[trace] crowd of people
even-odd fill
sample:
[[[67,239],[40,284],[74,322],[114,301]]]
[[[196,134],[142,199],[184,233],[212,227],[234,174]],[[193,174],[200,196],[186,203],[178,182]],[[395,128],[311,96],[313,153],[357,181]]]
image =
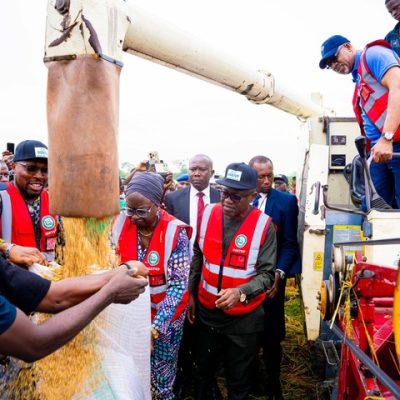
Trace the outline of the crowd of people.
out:
[[[192,393],[199,399],[222,398],[216,381],[217,366],[224,364],[230,399],[244,399],[257,387],[258,354],[262,346],[270,381],[266,387],[271,398],[282,398],[280,380],[281,342],[284,337],[284,290],[287,277],[299,272],[300,258],[297,242],[297,198],[290,193],[273,189],[274,179],[272,160],[263,156],[254,157],[249,163],[233,163],[227,166],[225,175],[210,185],[214,172],[211,158],[203,154],[194,155],[189,161],[187,183],[180,189],[171,190],[172,175],[163,176],[139,167],[124,181],[120,179],[122,212],[113,221],[110,228],[110,242],[122,264],[106,273],[51,282],[25,269],[33,263],[46,264],[54,259],[58,236],[62,227],[62,217],[52,214],[49,207],[47,153],[47,145],[35,140],[27,140],[18,144],[13,155],[5,151],[0,188],[1,219],[0,234],[1,314],[0,333],[0,353],[32,361],[51,353],[71,339],[111,302],[124,303],[135,300],[149,284],[151,301],[151,382],[153,399],[183,398]],[[33,310],[58,314],[41,325],[36,325],[27,317]],[[275,182],[277,188],[281,174]]]
[[[110,242],[121,263],[105,273],[50,282],[25,269],[34,263],[46,264],[54,259],[58,236],[62,227],[62,217],[52,214],[49,207],[47,145],[35,140],[25,140],[16,146],[15,153],[6,150],[0,163],[0,348],[4,365],[8,355],[34,362],[66,344],[111,303],[127,303],[136,299],[149,285],[151,301],[151,376],[152,398],[161,400],[180,399],[193,395],[196,400],[222,399],[215,375],[223,365],[229,400],[247,399],[251,393],[263,394],[269,399],[283,399],[281,381],[282,342],[285,337],[285,290],[287,279],[301,272],[301,258],[297,239],[298,205],[296,195],[296,179],[274,173],[273,161],[265,155],[256,155],[247,162],[234,162],[228,165],[223,176],[211,183],[214,172],[212,158],[202,153],[189,158],[188,172],[174,180],[171,173],[161,176],[144,161],[126,177],[120,179],[121,213],[113,219],[110,228]],[[385,39],[370,43],[362,50],[357,50],[348,39],[340,35],[331,36],[322,45],[320,66],[342,74],[351,74],[355,83],[354,109],[362,131],[371,142],[371,177],[378,193],[391,207],[400,208],[400,160],[392,155],[400,151],[400,71],[399,67],[400,39],[399,22]],[[27,317],[33,310],[58,314],[41,324],[35,324]],[[393,17],[400,21],[400,0],[386,0],[386,6]],[[267,378],[266,382],[260,380],[260,348]]]

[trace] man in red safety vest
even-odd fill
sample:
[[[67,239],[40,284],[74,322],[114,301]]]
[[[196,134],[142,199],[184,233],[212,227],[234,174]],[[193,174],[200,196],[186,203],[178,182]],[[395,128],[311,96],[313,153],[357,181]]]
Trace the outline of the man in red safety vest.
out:
[[[14,181],[10,183],[0,187],[0,214],[1,218],[0,237],[11,244],[7,249],[4,256],[8,256],[14,245],[26,246],[39,254],[43,263],[53,260],[58,228],[58,222],[57,217],[49,212],[49,197],[46,189],[48,181],[48,159],[47,146],[41,142],[34,140],[26,140],[17,145],[14,157]]]
[[[373,161],[370,166],[371,178],[378,194],[391,206],[395,208],[400,208],[400,158],[393,158],[393,153],[400,153],[400,66],[399,57],[386,41],[380,40],[368,44],[362,51],[355,48],[348,39],[340,35],[334,35],[326,40],[321,47],[321,59],[319,65],[321,69],[331,69],[335,72],[342,75],[351,74],[356,87],[353,98],[353,108],[362,133],[368,138],[371,144],[371,154]]]
[[[196,318],[197,342],[197,367],[195,379],[195,398],[199,400],[211,398],[209,393],[218,365],[218,360],[223,359],[226,375],[229,398],[233,400],[247,399],[252,383],[251,374],[257,353],[258,334],[263,331],[263,309],[262,304],[266,296],[265,291],[271,287],[274,279],[277,246],[274,226],[270,217],[251,205],[256,194],[257,174],[255,170],[244,163],[234,163],[227,166],[225,177],[217,182],[220,186],[221,203],[208,205],[205,209],[195,245],[189,280],[189,297],[188,318],[192,324]]]

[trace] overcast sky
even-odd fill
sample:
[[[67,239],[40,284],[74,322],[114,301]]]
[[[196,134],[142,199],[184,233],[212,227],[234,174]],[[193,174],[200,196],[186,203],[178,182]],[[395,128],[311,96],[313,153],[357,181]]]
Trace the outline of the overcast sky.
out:
[[[349,38],[358,47],[383,36],[396,24],[384,7],[384,0],[217,0],[144,0],[135,2],[143,9],[164,19],[246,62],[257,70],[264,69],[274,74],[279,83],[308,98],[313,91],[323,93],[325,106],[334,109],[338,116],[352,116],[351,103],[353,85],[349,76],[343,77],[328,71],[321,71],[318,66],[321,42],[333,34],[341,34]],[[267,105],[254,105],[240,95],[129,54],[124,54],[124,66],[121,77],[120,121],[119,144],[120,162],[128,161],[134,164],[147,157],[149,151],[158,150],[160,157],[170,163],[177,159],[186,159],[197,153],[204,153],[212,156],[217,172],[223,172],[228,162],[247,161],[257,153],[272,157],[277,173],[290,173],[296,169],[296,139],[300,132],[300,123],[295,117]],[[46,2],[26,0],[12,1],[2,0],[0,4],[2,61],[0,65],[1,110],[0,133],[0,148],[5,148],[6,142],[17,142],[29,138],[47,142],[46,107],[45,103],[47,71],[42,62],[45,30]]]

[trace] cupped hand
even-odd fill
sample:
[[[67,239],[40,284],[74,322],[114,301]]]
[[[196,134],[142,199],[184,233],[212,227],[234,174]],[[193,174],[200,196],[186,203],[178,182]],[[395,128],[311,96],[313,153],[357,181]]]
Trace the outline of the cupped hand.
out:
[[[218,298],[215,303],[216,307],[221,309],[224,310],[228,310],[235,306],[239,300],[241,292],[240,292],[239,288],[231,288],[227,289],[223,289],[217,294]]]
[[[43,265],[48,265],[47,259],[46,259],[45,255],[40,252],[37,248],[14,245],[9,252],[9,260],[13,263],[25,267],[30,267],[33,263],[37,263]]]
[[[140,294],[144,293],[145,288],[148,284],[147,279],[134,277],[131,270],[121,269],[110,279],[106,286],[113,296],[113,303],[127,304],[139,297]]]

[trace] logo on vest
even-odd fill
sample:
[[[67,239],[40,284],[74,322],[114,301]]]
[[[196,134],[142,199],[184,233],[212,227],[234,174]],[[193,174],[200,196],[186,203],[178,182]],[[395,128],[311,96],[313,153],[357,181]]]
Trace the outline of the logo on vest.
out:
[[[367,102],[370,96],[374,91],[371,87],[364,82],[363,81],[360,85],[360,91],[359,89],[360,96],[364,102]]]
[[[52,230],[55,226],[55,221],[53,217],[49,215],[48,215],[44,217],[43,217],[42,221],[42,225],[44,229],[48,230]]]
[[[159,254],[155,251],[151,251],[149,254],[147,259],[149,264],[152,266],[154,266],[158,264],[159,260]]]
[[[247,237],[245,235],[241,234],[237,236],[235,240],[235,245],[239,248],[241,248],[245,246],[247,242]]]

